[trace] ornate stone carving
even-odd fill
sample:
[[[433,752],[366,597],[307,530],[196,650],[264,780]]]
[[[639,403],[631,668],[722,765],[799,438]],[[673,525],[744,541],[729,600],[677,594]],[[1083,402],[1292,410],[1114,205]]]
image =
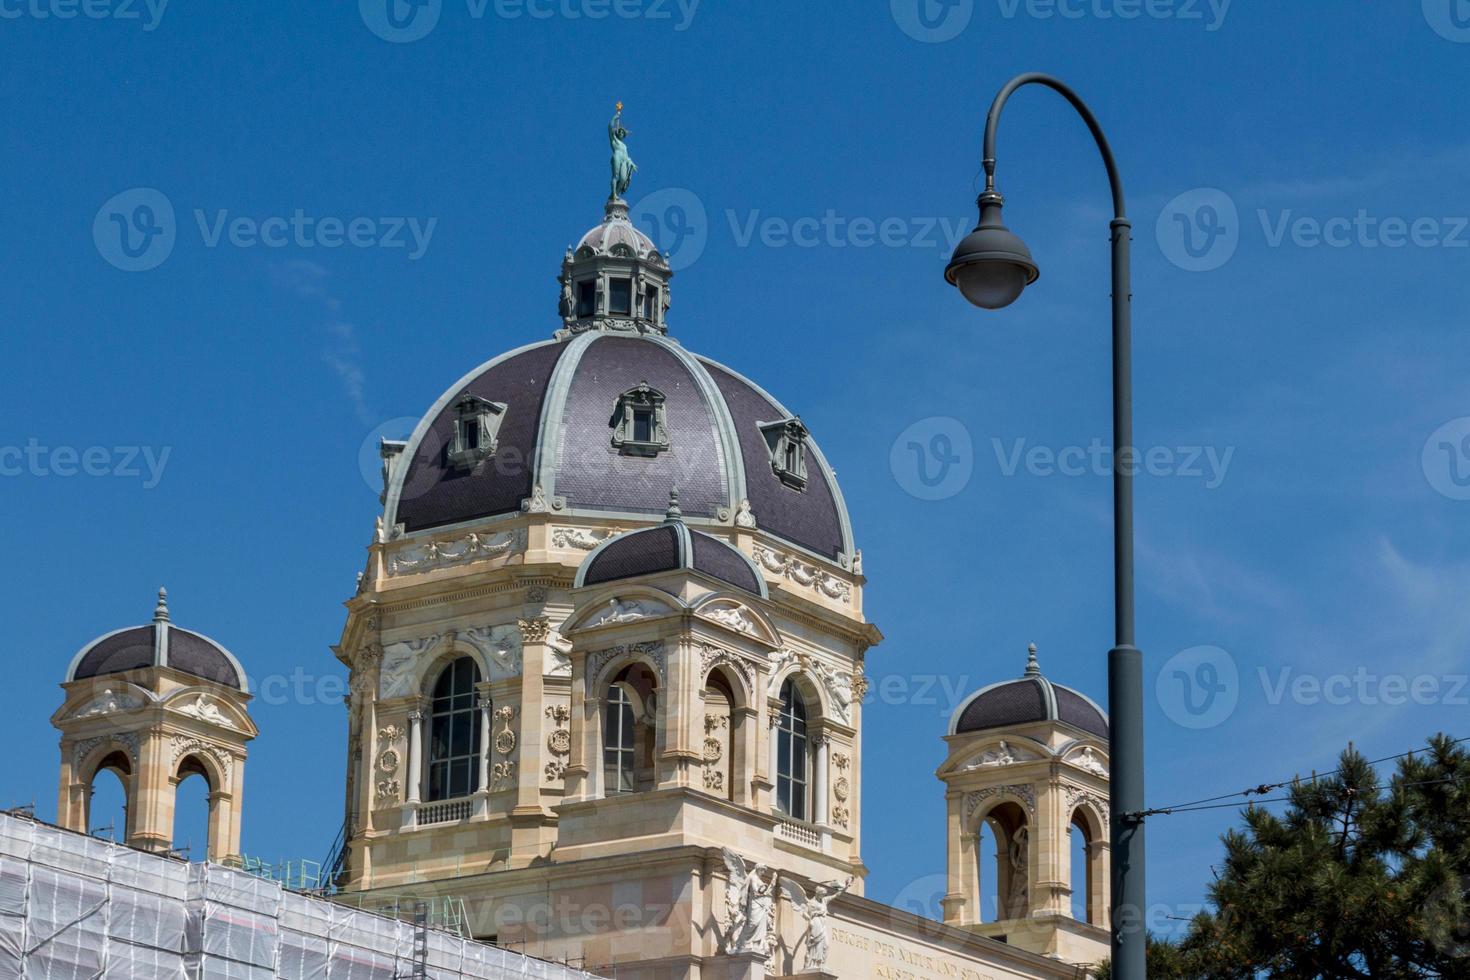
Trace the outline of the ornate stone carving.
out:
[[[1023,803],[1030,820],[1035,821],[1036,797],[1034,789],[1030,785],[1020,784],[1009,784],[989,787],[966,793],[963,802],[964,821],[968,825],[979,806],[986,801],[999,796],[1007,795],[1019,800]]]
[[[855,689],[854,676],[851,672],[825,663],[814,656],[792,650],[783,650],[770,655],[771,672],[767,690],[768,697],[774,698],[779,696],[780,686],[785,678],[783,672],[788,665],[794,663],[806,674],[821,683],[827,693],[834,717],[843,724],[850,724],[852,717],[852,704],[858,696]]]
[[[566,767],[565,757],[569,755],[571,748],[571,734],[568,728],[571,712],[570,706],[564,704],[547,705],[544,713],[554,726],[547,736],[547,749],[555,757],[545,765],[544,772],[548,781],[556,781],[564,778]]]
[[[522,672],[522,629],[515,625],[503,625],[472,627],[456,635],[482,655],[487,668],[487,680],[497,680],[520,676]],[[456,634],[447,634],[452,640]]]
[[[540,643],[546,640],[550,632],[549,620],[546,616],[526,619],[518,619],[517,624],[524,643]]]
[[[73,717],[79,719],[139,709],[143,704],[142,699],[125,692],[106,690],[96,696],[77,711]]]
[[[607,664],[623,656],[645,656],[654,664],[660,683],[667,683],[666,650],[662,641],[646,641],[636,643],[619,645],[589,653],[587,675],[589,682],[600,681],[603,670]]]
[[[669,611],[669,607],[653,601],[633,599],[627,600],[614,597],[603,609],[583,623],[583,628],[590,628],[610,624],[620,624],[634,621],[652,616],[660,615]]]
[[[235,727],[223,713],[217,704],[206,696],[202,694],[190,702],[177,704],[176,710],[183,714],[188,715],[206,723],[233,729]]]
[[[548,498],[543,488],[539,483],[533,486],[531,496],[522,500],[519,508],[526,513],[546,513],[554,511],[562,511],[565,507],[565,499],[560,496]]]
[[[1099,757],[1091,746],[1086,746],[1081,753],[1073,757],[1070,761],[1085,771],[1102,778],[1108,778],[1109,774],[1107,767]]]
[[[738,505],[735,517],[735,524],[739,527],[752,529],[757,527],[756,517],[752,510],[749,499],[742,499]]]
[[[1019,760],[1005,740],[1001,740],[997,747],[983,752],[976,761],[960,768],[956,771],[963,772],[973,771],[983,768],[1011,765]]]
[[[620,533],[620,529],[587,529],[572,527],[557,527],[552,530],[551,539],[554,548],[571,548],[585,551],[589,551]]]
[[[79,741],[74,745],[72,757],[74,773],[79,771],[82,764],[93,751],[104,744],[114,744],[123,748],[129,756],[135,770],[138,762],[139,738],[137,734],[129,732],[93,737]]]
[[[494,720],[504,726],[494,735],[493,742],[496,751],[503,756],[509,756],[514,750],[517,743],[517,736],[510,726],[511,720],[515,717],[516,711],[515,707],[506,705],[494,710],[493,715]]]
[[[571,659],[570,655],[573,648],[572,643],[555,630],[551,630],[548,634],[546,641],[550,655],[545,671],[546,676],[559,676],[570,677],[572,670]]]
[[[494,763],[491,768],[491,790],[499,790],[508,783],[514,785],[516,766],[514,761],[506,760]]]
[[[810,896],[796,880],[782,877],[782,885],[798,915],[807,925],[803,973],[824,973],[830,946],[830,932],[828,924],[828,912],[831,901],[850,887],[854,877],[849,876],[844,880],[815,885]]]
[[[758,953],[770,955],[774,947],[775,931],[773,927],[778,876],[774,869],[758,863],[748,873],[742,858],[726,846],[722,851],[728,874],[726,889],[726,925],[721,941],[725,953]]]
[[[385,699],[399,697],[414,693],[416,668],[421,659],[426,657],[435,650],[444,638],[441,634],[388,644],[384,647],[382,664],[379,671],[379,699]]]
[[[393,551],[387,558],[388,575],[395,575],[420,572],[472,562],[502,558],[525,550],[527,537],[524,527],[491,534],[470,532],[457,537],[410,544]]]
[[[747,691],[754,691],[756,685],[753,665],[743,657],[726,649],[702,642],[701,647],[701,676],[707,676],[713,667],[724,664],[731,666],[744,682]]]
[[[1110,807],[1107,799],[1092,791],[1081,787],[1067,785],[1064,789],[1064,803],[1068,816],[1080,806],[1090,806],[1100,818],[1105,829],[1110,823]]]
[[[839,578],[815,566],[757,544],[754,550],[757,563],[775,578],[784,577],[803,587],[816,590],[830,598],[846,603],[851,601],[851,586]]]
[[[756,636],[759,632],[755,618],[746,607],[739,605],[733,605],[703,610],[702,614],[713,620],[738,632]]]
[[[226,785],[231,781],[232,758],[228,753],[201,739],[191,736],[179,734],[172,737],[172,768],[175,773],[180,762],[189,755],[204,755],[214,761]],[[216,786],[212,790],[224,790],[226,786]]]

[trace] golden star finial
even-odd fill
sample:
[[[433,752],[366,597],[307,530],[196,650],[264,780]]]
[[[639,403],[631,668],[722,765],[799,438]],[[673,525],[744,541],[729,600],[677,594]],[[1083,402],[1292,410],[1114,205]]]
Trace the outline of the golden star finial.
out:
[[[623,107],[623,103],[619,100],[616,104],[616,110],[620,113]]]

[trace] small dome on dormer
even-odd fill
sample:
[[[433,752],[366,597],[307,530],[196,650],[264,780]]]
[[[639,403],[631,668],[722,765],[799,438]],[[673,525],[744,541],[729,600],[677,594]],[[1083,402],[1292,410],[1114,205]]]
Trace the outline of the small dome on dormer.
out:
[[[971,694],[958,708],[951,719],[950,734],[961,734],[1022,725],[1042,721],[1060,722],[1104,739],[1108,737],[1108,718],[1102,708],[1085,695],[1070,688],[1053,683],[1042,674],[1037,660],[1035,643],[1028,647],[1028,663],[1022,678],[993,684]]]
[[[171,622],[165,589],[160,588],[152,622],[146,625],[130,627],[104,634],[85,645],[74,657],[65,678],[67,682],[120,674],[153,667],[164,667],[248,693],[246,676],[238,660],[222,645],[203,634],[176,626]]]

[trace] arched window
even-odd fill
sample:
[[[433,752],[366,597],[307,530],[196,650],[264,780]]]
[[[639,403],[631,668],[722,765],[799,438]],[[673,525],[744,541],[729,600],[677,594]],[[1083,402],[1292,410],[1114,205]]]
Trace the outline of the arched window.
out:
[[[603,726],[603,795],[608,796],[649,791],[656,785],[657,699],[657,679],[643,664],[633,664],[619,672],[605,690]]]
[[[119,842],[126,840],[128,833],[129,786],[131,775],[130,761],[124,752],[113,752],[99,763],[88,789],[86,829],[92,835]]]
[[[980,914],[983,922],[1026,918],[1030,913],[1030,835],[1025,814],[1017,804],[1005,800],[986,814],[977,830],[977,854],[979,884]]]
[[[214,857],[214,841],[210,840],[211,785],[208,771],[200,760],[191,755],[182,761],[176,774],[173,837],[173,849],[194,862]]]
[[[810,752],[807,731],[807,707],[793,680],[787,680],[780,690],[780,708],[777,729],[777,807],[792,818],[800,820],[809,820],[809,790]]]
[[[462,656],[445,667],[437,679],[432,694],[429,741],[427,800],[433,801],[458,798],[470,795],[479,789],[479,758],[482,751],[476,689],[480,679],[478,667],[472,658]]]
[[[613,795],[636,792],[636,720],[634,702],[625,685],[615,683],[607,690],[604,732],[604,783],[606,795]]]
[[[1071,910],[1074,920],[1085,922],[1092,922],[1089,898],[1092,890],[1091,871],[1089,857],[1091,841],[1085,820],[1080,812],[1075,812],[1068,829],[1069,834],[1071,881]]]

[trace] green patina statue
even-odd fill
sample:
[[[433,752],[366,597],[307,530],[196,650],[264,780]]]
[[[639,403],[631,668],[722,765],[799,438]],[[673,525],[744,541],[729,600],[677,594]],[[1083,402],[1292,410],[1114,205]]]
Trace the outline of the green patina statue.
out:
[[[615,115],[608,125],[609,139],[612,151],[611,164],[611,199],[619,199],[627,192],[633,174],[638,169],[629,155],[624,141],[630,134],[622,127],[621,120],[622,103],[618,101]]]

